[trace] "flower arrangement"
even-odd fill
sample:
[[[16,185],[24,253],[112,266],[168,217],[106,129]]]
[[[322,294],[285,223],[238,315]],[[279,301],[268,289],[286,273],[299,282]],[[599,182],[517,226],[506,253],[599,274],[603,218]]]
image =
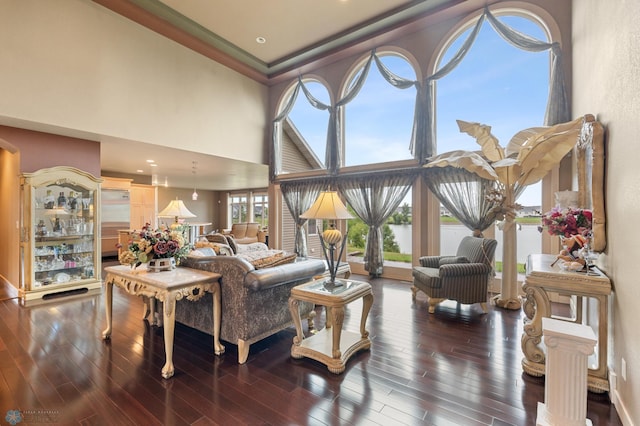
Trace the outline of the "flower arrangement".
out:
[[[576,235],[581,235],[585,236],[591,231],[592,225],[592,212],[586,209],[570,208],[563,209],[557,206],[550,211],[541,216],[542,224],[538,228],[541,233],[545,228],[550,235],[555,235],[567,238]]]
[[[130,265],[134,268],[155,258],[175,258],[176,264],[179,264],[181,259],[187,256],[190,250],[190,246],[186,242],[184,235],[185,227],[181,225],[176,226],[169,229],[159,229],[153,230],[148,222],[139,232],[133,234],[133,238],[130,242],[127,250],[122,251],[119,256],[119,262],[124,265]],[[117,244],[118,249],[122,248],[122,244]]]

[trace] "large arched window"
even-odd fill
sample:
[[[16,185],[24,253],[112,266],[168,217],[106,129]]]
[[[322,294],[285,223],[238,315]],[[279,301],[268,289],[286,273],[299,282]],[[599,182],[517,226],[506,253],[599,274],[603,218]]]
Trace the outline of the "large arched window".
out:
[[[549,51],[529,52],[515,47],[499,36],[489,23],[485,22],[469,52],[455,69],[437,82],[436,105],[437,153],[455,150],[478,151],[480,147],[473,138],[459,131],[456,119],[489,125],[503,147],[507,145],[513,135],[522,129],[543,126],[549,90],[550,58]],[[447,211],[442,211],[440,249],[443,254],[454,252],[462,236],[470,234],[468,230],[447,216]],[[499,20],[522,33],[539,40],[548,40],[547,34],[538,23],[527,17],[495,13]],[[526,220],[522,219],[518,236],[518,261],[528,253],[540,251],[540,237],[534,224],[525,227]],[[541,203],[541,183],[529,186],[517,201],[524,207],[519,213],[523,216],[538,214]],[[440,63],[447,63],[471,33],[474,21],[448,45]],[[502,255],[500,243],[495,256],[499,266]],[[498,228],[495,237],[501,242],[501,235]]]
[[[351,166],[381,163],[392,161],[412,159],[412,155],[409,149],[413,123],[416,93],[415,87],[400,89],[391,85],[382,75],[373,62],[364,84],[355,98],[345,106],[344,121],[344,166]],[[411,64],[403,57],[396,53],[386,53],[378,52],[377,56],[385,67],[392,73],[407,80],[416,80],[416,74]],[[352,87],[362,72],[366,62],[366,59],[356,69],[348,80],[347,88]]]

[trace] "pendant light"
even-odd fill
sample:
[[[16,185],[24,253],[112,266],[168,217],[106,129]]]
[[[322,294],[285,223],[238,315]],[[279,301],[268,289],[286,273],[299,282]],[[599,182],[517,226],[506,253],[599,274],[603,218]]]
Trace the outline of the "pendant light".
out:
[[[194,161],[192,163],[192,171],[194,179],[194,191],[192,194],[192,199],[193,201],[197,201],[198,197],[198,194],[196,188],[196,175],[197,163],[198,162]]]

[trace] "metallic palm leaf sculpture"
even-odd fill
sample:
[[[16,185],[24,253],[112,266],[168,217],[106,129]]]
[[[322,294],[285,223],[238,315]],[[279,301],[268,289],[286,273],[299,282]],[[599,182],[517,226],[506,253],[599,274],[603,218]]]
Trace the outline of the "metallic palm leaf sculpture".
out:
[[[497,192],[502,196],[496,216],[498,220],[504,218],[503,231],[503,268],[501,293],[494,300],[498,306],[510,309],[519,309],[521,305],[517,290],[517,263],[515,221],[517,211],[521,207],[515,201],[525,187],[541,180],[553,167],[557,166],[565,155],[570,152],[579,140],[583,126],[592,124],[596,119],[591,115],[586,115],[575,120],[548,127],[539,127],[522,130],[515,135],[505,149],[501,147],[496,137],[492,135],[490,126],[457,120],[460,131],[474,137],[481,148],[482,154],[468,151],[453,151],[433,157],[425,167],[449,167],[462,168],[483,178],[495,181]]]

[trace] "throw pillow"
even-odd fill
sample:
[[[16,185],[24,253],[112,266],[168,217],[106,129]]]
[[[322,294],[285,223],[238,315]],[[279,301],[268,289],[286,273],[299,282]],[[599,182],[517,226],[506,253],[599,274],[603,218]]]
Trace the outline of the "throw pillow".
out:
[[[209,242],[207,241],[197,241],[194,246],[196,249],[205,247],[212,248],[216,255],[233,255],[231,249],[228,245]]]
[[[209,257],[216,256],[215,250],[211,247],[196,247],[195,249],[190,252],[189,256],[196,257]]]
[[[279,250],[266,250],[262,251],[257,251],[241,253],[235,256],[245,259],[257,269],[271,267],[294,262],[298,256],[294,253],[289,253]]]
[[[469,263],[469,261],[466,257],[462,256],[444,256],[439,259],[439,266],[441,266],[447,264]]]
[[[231,248],[234,254],[236,254],[238,253],[238,249],[237,244],[234,237],[230,235],[225,235],[225,237],[227,241],[227,243]]]

